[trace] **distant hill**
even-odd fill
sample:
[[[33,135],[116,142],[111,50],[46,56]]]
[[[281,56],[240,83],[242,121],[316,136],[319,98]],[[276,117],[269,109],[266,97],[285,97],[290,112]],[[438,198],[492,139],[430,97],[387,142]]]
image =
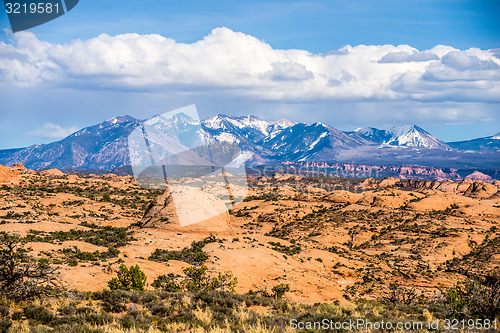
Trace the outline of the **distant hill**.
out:
[[[492,136],[480,138],[464,141],[453,142],[449,142],[448,145],[456,149],[466,150],[481,151],[493,151],[500,152],[500,133],[496,133],[498,134]]]

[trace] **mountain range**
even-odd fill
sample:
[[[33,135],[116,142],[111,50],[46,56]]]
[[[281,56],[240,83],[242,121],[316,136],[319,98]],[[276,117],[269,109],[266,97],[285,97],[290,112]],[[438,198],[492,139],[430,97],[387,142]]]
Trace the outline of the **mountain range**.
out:
[[[274,122],[268,122],[253,116],[232,117],[221,114],[198,122],[185,114],[178,114],[168,119],[158,115],[145,120],[138,120],[129,116],[118,116],[96,125],[84,128],[57,142],[17,149],[0,150],[0,164],[7,165],[22,163],[28,168],[37,169],[55,168],[62,169],[111,170],[131,164],[128,146],[128,137],[138,127],[154,128],[157,135],[152,137],[150,141],[165,150],[174,149],[171,144],[176,143],[178,150],[180,140],[189,132],[199,146],[211,142],[226,142],[237,145],[241,151],[239,162],[247,165],[270,164],[277,164],[285,162],[329,161],[381,165],[418,165],[451,168],[481,168],[498,169],[500,162],[500,133],[487,137],[466,141],[445,143],[417,125],[403,125],[387,130],[370,127],[348,132],[341,131],[325,124],[318,122],[312,124],[291,122],[285,119]]]

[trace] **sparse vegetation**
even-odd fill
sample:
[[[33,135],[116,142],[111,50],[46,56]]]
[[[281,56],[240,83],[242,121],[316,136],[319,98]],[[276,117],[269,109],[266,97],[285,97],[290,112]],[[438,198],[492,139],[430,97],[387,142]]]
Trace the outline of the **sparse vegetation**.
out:
[[[145,273],[140,269],[138,265],[132,266],[129,269],[126,265],[122,264],[119,269],[117,273],[117,277],[111,279],[108,283],[109,288],[112,290],[134,290],[143,291],[146,284],[147,279]]]
[[[25,242],[19,235],[10,235],[5,232],[0,232],[0,291],[3,297],[18,300],[23,300],[46,294],[54,290],[58,285],[58,269],[50,264],[47,259],[37,259],[29,254],[31,249],[25,247]]]
[[[269,242],[270,245],[272,245],[273,250],[283,253],[287,255],[293,255],[297,254],[301,252],[301,247],[293,244],[289,246],[285,245],[283,245],[279,242]]]
[[[120,228],[109,226],[100,226],[83,222],[81,225],[90,229],[90,230],[71,229],[70,231],[64,231],[44,232],[31,230],[26,237],[26,241],[33,242],[49,242],[47,243],[61,242],[75,240],[80,240],[94,245],[115,248],[124,246],[136,239],[131,235],[134,233],[126,228]]]
[[[496,205],[486,199],[448,197],[412,188],[373,189],[366,196],[377,199],[358,203],[360,193],[353,202],[335,202],[329,193],[309,191],[310,187],[322,188],[319,179],[307,177],[299,181],[262,180],[253,197],[249,197],[232,212],[230,240],[184,233],[179,237],[192,243],[184,248],[176,247],[176,231],[167,230],[162,238],[139,222],[145,208],[160,192],[138,189],[126,179],[108,181],[105,176],[82,176],[78,183],[67,183],[63,177],[52,181],[31,173],[20,186],[1,186],[0,223],[5,230],[21,228],[26,237],[19,237],[20,245],[27,252],[18,265],[41,265],[53,269],[61,268],[70,275],[88,270],[103,287],[111,278],[106,290],[86,293],[57,289],[50,283],[40,282],[41,291],[24,298],[2,291],[0,302],[0,332],[149,332],[165,331],[170,332],[284,332],[291,318],[313,321],[322,318],[338,321],[361,318],[374,321],[387,320],[400,321],[453,318],[499,318],[498,301],[499,289],[497,279],[500,238]],[[294,297],[307,297],[307,291],[299,284],[316,278],[321,287],[309,286],[320,298],[322,288],[342,295],[352,303],[343,307],[336,302],[305,304],[290,302]],[[166,243],[174,247],[157,249],[148,259],[160,262],[180,260],[193,266],[177,263],[128,266],[133,258],[146,259],[157,245]],[[230,291],[249,289],[248,274],[255,274],[259,291],[237,294]],[[255,253],[258,264],[267,257],[273,262],[273,270],[264,265],[244,267]],[[141,269],[149,275],[163,265],[160,275],[149,286]],[[344,190],[341,179],[327,178],[325,182]],[[296,185],[295,193],[283,194],[281,184]],[[235,265],[240,278],[240,285],[226,265]],[[135,245],[125,248],[136,238],[145,243],[144,250]],[[226,255],[231,255],[234,250],[240,262],[228,262]],[[478,208],[478,215],[468,215],[461,212]],[[354,189],[365,180],[358,180],[347,185]],[[432,196],[437,196],[440,205],[433,206]],[[31,242],[35,252],[26,248],[25,242]],[[354,283],[329,283],[348,279]],[[163,216],[159,223],[173,223]]]
[[[203,251],[203,247],[208,244],[215,242],[219,242],[220,240],[214,236],[209,236],[202,240],[203,241],[193,242],[190,247],[187,247],[179,251],[172,250],[156,249],[151,255],[148,259],[160,262],[167,262],[170,260],[177,260],[182,261],[188,263],[192,265],[200,265],[207,260],[208,260],[209,256]]]

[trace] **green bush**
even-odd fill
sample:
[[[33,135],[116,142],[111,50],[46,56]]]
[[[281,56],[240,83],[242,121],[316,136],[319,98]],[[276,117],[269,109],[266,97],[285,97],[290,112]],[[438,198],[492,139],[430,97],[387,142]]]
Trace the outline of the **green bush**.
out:
[[[82,230],[72,229],[68,231],[43,232],[31,230],[25,238],[29,242],[44,242],[53,243],[56,241],[61,242],[75,240],[79,240],[98,246],[103,246],[113,248],[124,246],[135,240],[135,239],[132,235],[132,231],[130,231],[126,228],[121,228],[109,226],[101,226],[84,222],[79,225],[89,228],[91,230]]]
[[[169,275],[162,275],[158,276],[152,284],[152,286],[156,289],[157,289],[168,292],[176,292],[181,290],[181,286],[178,286],[180,285],[176,283],[176,277],[171,273],[167,274]]]
[[[122,264],[117,274],[117,277],[113,278],[109,281],[108,280],[108,285],[111,290],[118,290],[116,289],[125,290],[136,290],[143,291],[146,284],[147,277],[144,272],[140,269],[138,265],[128,268],[125,264]]]
[[[50,323],[54,318],[54,314],[49,310],[42,306],[37,306],[31,305],[24,308],[24,314],[28,320],[29,319],[36,321],[37,323],[46,324]]]
[[[168,292],[186,291],[191,292],[199,292],[224,291],[235,292],[235,288],[237,284],[237,278],[232,275],[229,271],[224,273],[218,272],[214,274],[203,264],[200,266],[193,266],[185,268],[183,271],[185,275],[184,277],[176,276],[172,274],[159,276],[153,283],[152,286],[157,289]]]
[[[285,284],[284,283],[276,285],[272,288],[273,296],[276,298],[280,299],[285,293],[290,291],[290,289],[289,284]]]
[[[500,317],[500,279],[493,279],[489,281],[485,281],[478,279],[467,279],[466,281],[444,291],[444,301],[445,315],[450,318],[455,318],[494,319]]]
[[[165,262],[171,260],[176,260],[185,262],[190,264],[199,266],[210,257],[202,250],[204,246],[210,243],[217,242],[222,241],[214,236],[209,236],[202,240],[203,241],[193,242],[190,247],[187,247],[179,251],[173,251],[160,249],[156,249],[151,255],[148,260],[151,260],[161,262]]]
[[[301,248],[300,246],[291,244],[291,246],[283,245],[279,242],[269,242],[269,244],[273,246],[273,250],[292,256],[292,255],[300,253],[302,249]]]

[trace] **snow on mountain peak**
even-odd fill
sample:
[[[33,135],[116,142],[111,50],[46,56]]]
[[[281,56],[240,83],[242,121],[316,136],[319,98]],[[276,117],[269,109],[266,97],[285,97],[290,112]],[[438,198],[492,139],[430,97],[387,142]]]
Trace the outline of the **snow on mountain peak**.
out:
[[[104,122],[104,123],[111,124],[118,124],[131,121],[136,121],[136,119],[130,116],[126,115],[119,115],[121,116],[116,116],[109,119]]]
[[[177,113],[172,116],[173,117],[168,118],[169,121],[175,123],[183,123],[194,124],[198,124],[199,122],[188,115],[184,113]]]
[[[207,127],[211,129],[225,129],[227,126],[224,124],[227,120],[228,116],[222,114],[218,114],[218,115],[205,119],[202,123]]]
[[[251,127],[256,129],[262,133],[266,135],[268,134],[268,129],[270,125],[267,121],[262,120],[252,115],[248,115],[250,116],[246,116],[235,118],[234,119],[238,121],[242,124],[247,127]]]
[[[491,138],[491,139],[500,140],[500,132],[496,134],[492,137]]]
[[[272,122],[270,124],[280,128],[286,128],[294,125],[297,124],[286,119],[280,119],[280,120]]]
[[[403,146],[424,147],[429,148],[433,148],[446,146],[446,144],[429,133],[421,128],[415,125],[406,124],[400,126],[394,127],[389,130],[389,134],[391,134],[390,139],[383,143],[386,143],[384,144]]]
[[[158,114],[156,115],[151,117],[145,120],[144,123],[145,125],[150,126],[154,125],[158,123],[162,123],[166,121],[166,119],[160,115]]]

